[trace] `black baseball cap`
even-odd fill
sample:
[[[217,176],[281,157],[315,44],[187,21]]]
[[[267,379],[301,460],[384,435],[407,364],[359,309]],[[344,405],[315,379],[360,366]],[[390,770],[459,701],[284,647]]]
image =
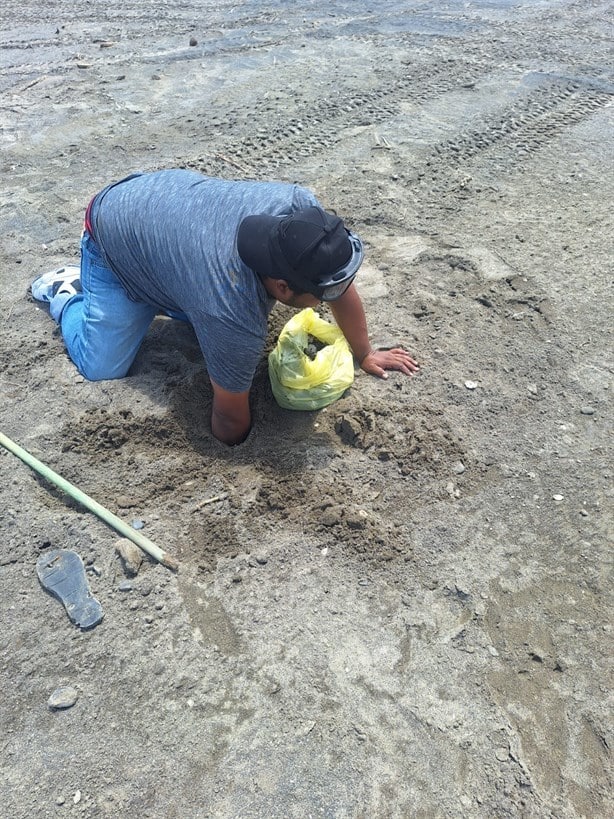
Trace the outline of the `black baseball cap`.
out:
[[[331,301],[341,296],[351,284],[363,259],[363,249],[361,239],[346,228],[342,219],[315,205],[292,213],[279,216],[262,214],[245,217],[240,224],[237,239],[238,251],[242,261],[262,277],[281,278],[300,291],[311,293],[321,300]]]

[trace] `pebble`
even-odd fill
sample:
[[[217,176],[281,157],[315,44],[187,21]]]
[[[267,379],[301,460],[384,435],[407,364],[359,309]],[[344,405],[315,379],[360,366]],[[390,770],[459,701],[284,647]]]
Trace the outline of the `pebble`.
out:
[[[74,795],[73,798],[73,802],[74,804],[78,804],[81,800],[81,791],[77,790]]]
[[[453,469],[454,473],[459,475],[464,473],[465,472],[465,468],[464,464],[460,461],[459,461],[454,464]]]
[[[258,564],[262,565],[266,565],[268,562],[268,556],[262,553],[258,553],[254,555],[254,558]]]
[[[191,37],[189,41],[190,48],[191,47],[195,47],[198,43],[197,39],[195,37]]]
[[[594,408],[589,406],[586,406],[581,408],[581,414],[586,415],[592,415],[596,412]]]
[[[127,495],[121,495],[117,496],[116,503],[121,508],[128,508],[132,507],[136,505],[136,503],[134,499]]]
[[[77,690],[70,686],[60,686],[53,692],[49,698],[48,703],[49,708],[54,710],[63,709],[67,709],[73,706],[76,702],[79,695]]]
[[[128,592],[132,591],[133,587],[132,583],[128,580],[124,580],[120,582],[118,586],[118,590],[122,592]]]
[[[497,760],[502,762],[508,760],[509,756],[509,750],[505,747],[500,747],[496,749],[495,754]]]
[[[478,387],[478,383],[474,381],[470,380],[468,380],[464,382],[465,387],[470,390],[474,390]]]
[[[564,496],[560,494],[556,494],[552,496],[554,501],[556,502],[560,502],[564,500]]]
[[[116,541],[115,546],[116,551],[122,560],[126,574],[133,577],[137,575],[143,560],[143,553],[133,542],[126,538],[122,538]]]
[[[143,529],[145,524],[142,520],[138,519],[133,519],[132,524],[131,524],[133,529],[138,530]]]

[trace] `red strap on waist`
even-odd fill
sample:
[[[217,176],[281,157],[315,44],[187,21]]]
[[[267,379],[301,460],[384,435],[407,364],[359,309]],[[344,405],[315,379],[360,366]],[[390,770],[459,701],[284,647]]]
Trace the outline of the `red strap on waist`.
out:
[[[94,234],[91,219],[91,211],[94,200],[97,197],[93,197],[89,203],[86,209],[84,223],[85,228],[88,233],[94,238]]]

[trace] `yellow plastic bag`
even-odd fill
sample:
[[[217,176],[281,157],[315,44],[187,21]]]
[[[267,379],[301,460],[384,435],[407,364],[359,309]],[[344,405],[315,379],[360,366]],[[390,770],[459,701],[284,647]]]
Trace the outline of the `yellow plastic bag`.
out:
[[[353,355],[341,330],[323,319],[312,308],[306,308],[294,316],[282,329],[276,347],[270,352],[268,360],[270,381],[275,398],[283,408],[296,410],[317,410],[337,400],[354,381]],[[309,342],[309,335],[326,345],[317,352],[313,361],[305,351]]]

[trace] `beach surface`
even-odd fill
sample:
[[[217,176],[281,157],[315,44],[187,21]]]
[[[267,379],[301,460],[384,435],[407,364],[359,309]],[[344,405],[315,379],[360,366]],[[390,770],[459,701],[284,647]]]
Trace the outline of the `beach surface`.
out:
[[[0,431],[178,559],[177,573],[146,557],[134,576],[115,550],[119,534],[9,453],[0,450],[0,646],[0,812],[9,819],[41,817],[428,819],[435,817],[605,818],[612,815],[612,395],[613,121],[612,2],[600,2],[261,2],[35,2],[7,0],[0,10],[0,234]],[[345,396],[319,413],[291,412],[275,404],[264,357],[253,386],[254,428],[244,445],[230,449],[212,439],[209,423],[212,392],[194,332],[186,323],[156,318],[127,379],[89,384],[75,371],[49,313],[27,293],[34,276],[77,259],[85,205],[101,187],[134,171],[186,166],[222,178],[273,179],[306,185],[365,240],[366,260],[355,282],[365,303],[373,345],[406,347],[422,365],[419,376],[378,380],[359,371]],[[80,554],[92,593],[105,611],[101,624],[82,632],[37,579],[37,559],[57,548]],[[278,305],[271,316],[267,353],[293,311]],[[74,689],[71,708],[48,705],[58,686]]]

